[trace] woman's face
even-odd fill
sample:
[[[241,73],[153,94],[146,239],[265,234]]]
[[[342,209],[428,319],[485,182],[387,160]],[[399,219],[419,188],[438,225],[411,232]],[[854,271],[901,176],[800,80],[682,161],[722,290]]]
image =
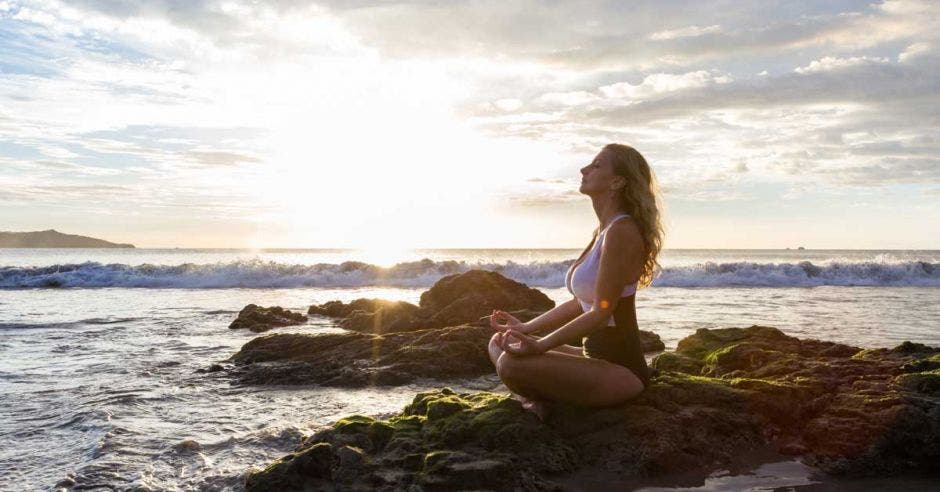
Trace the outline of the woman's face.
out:
[[[591,163],[586,166],[581,168],[582,179],[579,189],[582,194],[592,195],[607,192],[611,189],[611,185],[615,175],[611,152],[603,150],[597,154]]]

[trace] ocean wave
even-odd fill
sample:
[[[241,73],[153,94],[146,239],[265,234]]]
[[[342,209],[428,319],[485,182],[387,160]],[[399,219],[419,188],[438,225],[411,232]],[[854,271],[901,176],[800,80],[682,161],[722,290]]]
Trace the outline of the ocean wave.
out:
[[[511,261],[503,263],[472,263],[464,261],[435,261],[425,259],[386,267],[355,261],[332,264],[299,265],[256,260],[209,264],[151,265],[104,264],[93,262],[35,267],[0,267],[0,289],[45,288],[89,288],[112,287],[137,288],[297,288],[301,287],[342,288],[378,286],[413,288],[427,288],[444,276],[474,269],[491,270],[533,287],[560,288],[564,286],[565,273],[573,261],[518,263]],[[917,261],[895,262],[830,262],[818,265],[806,261],[797,263],[713,262],[664,268],[654,282],[655,287],[784,287],[841,286],[907,286],[940,287],[940,264]]]

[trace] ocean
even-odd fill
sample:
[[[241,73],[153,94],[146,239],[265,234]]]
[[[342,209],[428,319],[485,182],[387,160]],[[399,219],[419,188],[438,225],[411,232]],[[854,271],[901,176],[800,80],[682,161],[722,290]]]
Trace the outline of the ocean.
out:
[[[125,490],[239,490],[244,472],[290,452],[302,436],[346,414],[384,415],[398,411],[417,392],[442,385],[434,382],[389,388],[241,387],[195,372],[230,356],[257,334],[226,328],[245,304],[276,305],[303,312],[311,304],[368,297],[418,302],[421,293],[441,277],[475,268],[491,270],[539,289],[558,303],[571,298],[564,286],[564,274],[581,249],[484,249],[384,252],[343,250],[129,249],[0,249],[0,440],[0,490]],[[940,251],[780,250],[666,250],[661,257],[663,270],[653,285],[637,294],[637,314],[641,329],[658,332],[668,349],[699,328],[770,325],[796,337],[824,339],[862,347],[892,347],[906,340],[940,346]],[[728,483],[770,487],[800,486],[815,483],[810,471],[794,462],[766,465],[749,475],[709,477],[701,490],[721,490]],[[340,330],[331,320],[312,316],[306,325],[274,329],[281,332],[326,332]],[[492,380],[466,382],[466,389],[486,387]]]

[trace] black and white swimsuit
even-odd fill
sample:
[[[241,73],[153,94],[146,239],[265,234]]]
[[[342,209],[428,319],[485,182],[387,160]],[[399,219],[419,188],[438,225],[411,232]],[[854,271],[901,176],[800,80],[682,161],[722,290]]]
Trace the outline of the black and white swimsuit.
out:
[[[644,357],[634,313],[627,311],[635,309],[633,302],[618,302],[617,307],[605,326],[598,328],[582,339],[583,352],[586,357],[602,359],[629,368],[647,387],[650,375],[650,371]],[[597,275],[600,262],[601,251],[606,233],[615,221],[630,215],[622,214],[613,218],[610,222],[594,239],[594,243],[581,262],[576,267],[573,263],[566,274],[566,288],[580,302],[583,312],[587,312],[593,307]],[[635,282],[626,286],[621,294],[621,299],[633,296],[638,288]]]

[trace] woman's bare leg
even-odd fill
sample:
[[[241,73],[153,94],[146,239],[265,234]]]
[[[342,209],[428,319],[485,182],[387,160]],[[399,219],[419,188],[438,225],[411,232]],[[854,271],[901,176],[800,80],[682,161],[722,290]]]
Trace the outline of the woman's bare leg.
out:
[[[544,419],[546,413],[545,402],[541,401],[536,398],[519,394],[510,389],[513,398],[519,400],[522,404],[523,408],[536,414],[540,419]],[[489,356],[495,367],[497,367],[497,362],[504,352],[497,342],[497,334],[494,334],[491,338],[488,345],[488,350]],[[583,352],[581,348],[563,344],[550,352],[571,356],[583,357]]]
[[[602,360],[549,351],[541,355],[521,356],[505,353],[497,358],[497,372],[506,386],[513,392],[530,399],[563,402],[577,405],[603,407],[619,404],[636,396],[643,390],[643,383],[634,373],[625,367]]]

